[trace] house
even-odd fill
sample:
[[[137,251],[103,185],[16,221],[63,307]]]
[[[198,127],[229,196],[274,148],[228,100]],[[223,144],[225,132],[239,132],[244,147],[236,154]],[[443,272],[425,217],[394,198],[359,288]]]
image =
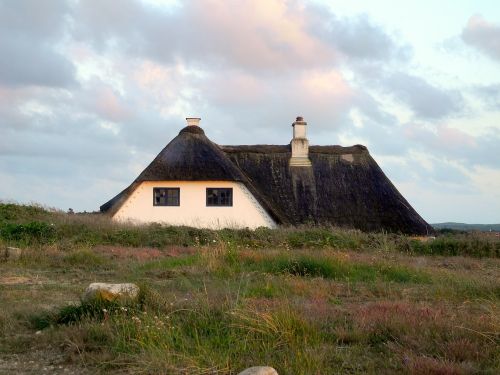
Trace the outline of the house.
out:
[[[187,118],[187,125],[158,155],[128,187],[101,207],[101,211],[111,216],[115,220],[141,223],[158,222],[173,225],[185,225],[197,227],[220,228],[226,227],[273,228],[279,225],[298,225],[303,224],[326,225],[355,228],[367,231],[386,231],[425,235],[432,232],[432,228],[425,222],[397,190],[370,155],[366,147],[359,145],[349,147],[333,146],[310,146],[306,135],[307,123],[298,116],[293,124],[293,137],[289,145],[255,145],[221,146],[211,142],[199,124],[200,118]]]

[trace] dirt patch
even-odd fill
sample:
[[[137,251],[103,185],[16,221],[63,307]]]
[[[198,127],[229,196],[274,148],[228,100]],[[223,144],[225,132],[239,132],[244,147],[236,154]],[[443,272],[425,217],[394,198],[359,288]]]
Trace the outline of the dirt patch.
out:
[[[198,249],[194,247],[189,247],[171,246],[173,247],[169,247],[162,250],[165,255],[168,256],[172,256],[174,257],[179,256],[192,255],[200,251]]]
[[[93,251],[114,259],[134,259],[140,261],[148,261],[164,257],[185,255],[189,254],[193,254],[197,251],[195,248],[183,247],[173,247],[162,249],[143,247],[136,248],[132,247],[108,246],[96,246]]]
[[[0,285],[35,285],[50,284],[55,282],[45,277],[36,274],[31,276],[0,276]]]
[[[31,351],[27,351],[23,353],[0,356],[0,374],[64,374],[89,375],[95,372],[72,363],[68,363],[66,356],[57,352],[56,350],[35,350]]]
[[[163,255],[161,251],[157,249],[153,248],[132,248],[112,246],[101,246],[94,248],[94,252],[95,251],[104,255],[111,258],[118,259],[133,259],[145,261],[154,259],[162,257]]]
[[[33,278],[18,276],[9,276],[5,277],[0,277],[0,284],[5,285],[12,285],[27,284],[31,284],[36,283],[38,282],[32,279]]]

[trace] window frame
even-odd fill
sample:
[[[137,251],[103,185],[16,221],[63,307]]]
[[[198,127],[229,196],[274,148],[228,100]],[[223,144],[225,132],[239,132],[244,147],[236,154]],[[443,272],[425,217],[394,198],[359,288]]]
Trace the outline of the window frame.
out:
[[[211,187],[207,187],[206,190],[206,207],[233,207],[233,188]],[[209,191],[211,190],[221,190],[230,191],[230,200],[229,204],[210,204],[209,201]],[[220,201],[220,198],[218,198],[218,201]]]
[[[153,187],[153,206],[156,207],[179,207],[180,205],[180,188],[178,187]],[[165,190],[166,198],[165,203],[167,204],[157,204],[156,201],[156,192],[159,190]],[[176,191],[177,193],[177,204],[168,204],[168,191]]]

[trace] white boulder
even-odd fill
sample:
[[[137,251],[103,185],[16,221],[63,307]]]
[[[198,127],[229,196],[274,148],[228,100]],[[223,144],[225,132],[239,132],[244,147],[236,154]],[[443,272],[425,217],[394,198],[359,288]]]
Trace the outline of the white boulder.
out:
[[[136,284],[130,283],[119,283],[115,284],[107,283],[91,283],[85,291],[82,299],[84,302],[88,302],[97,299],[108,301],[117,301],[115,302],[129,301],[133,300],[137,298],[139,293],[139,288]]]
[[[238,374],[239,375],[278,375],[277,371],[274,368],[266,366],[257,366],[249,368],[248,368]]]

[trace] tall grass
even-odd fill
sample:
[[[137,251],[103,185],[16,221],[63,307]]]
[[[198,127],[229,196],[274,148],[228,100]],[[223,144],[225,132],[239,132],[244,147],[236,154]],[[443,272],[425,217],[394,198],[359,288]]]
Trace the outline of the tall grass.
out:
[[[219,374],[233,374],[255,364],[265,364],[275,367],[280,374],[318,374],[331,373],[333,366],[342,373],[374,373],[387,372],[430,373],[437,369],[445,369],[441,373],[456,373],[447,370],[454,369],[460,373],[491,373],[500,359],[496,350],[498,338],[494,332],[498,310],[493,304],[489,310],[477,312],[463,308],[458,311],[448,310],[444,305],[403,301],[380,301],[350,306],[349,310],[319,309],[306,315],[300,306],[285,300],[277,304],[259,306],[231,295],[216,299],[203,294],[192,295],[190,300],[172,304],[164,300],[162,294],[148,287],[143,287],[141,300],[135,305],[123,306],[97,303],[65,306],[47,318],[34,320],[37,328],[69,324],[78,328],[67,332],[67,341],[77,344],[80,355],[87,355],[105,371],[126,367],[132,373]],[[424,357],[432,358],[436,363],[425,363]],[[418,372],[418,367],[427,368],[427,372]],[[107,354],[100,359],[100,353]]]
[[[19,222],[36,220],[41,219],[45,219],[56,216],[63,213],[54,209],[49,208],[34,204],[26,205],[17,204],[13,203],[8,203],[0,201],[0,222],[5,221],[10,221]]]
[[[402,283],[408,282],[425,283],[429,283],[431,279],[429,275],[424,272],[398,265],[398,266],[383,264],[369,264],[358,262],[350,262],[331,257],[307,256],[304,255],[297,257],[286,255],[265,257],[259,259],[245,258],[243,261],[247,268],[276,274],[285,273],[297,276],[314,277],[321,277],[335,280],[356,282],[360,281],[365,282],[371,282],[379,280]]]
[[[182,305],[165,304],[157,292],[146,288],[143,304],[128,307],[99,303],[66,306],[49,315],[34,318],[33,322],[37,329],[66,324],[77,325],[84,330],[85,339],[79,350],[83,353],[104,346],[113,353],[116,360],[102,361],[99,365],[108,369],[126,364],[133,373],[163,373],[196,374],[235,373],[256,363],[265,363],[273,366],[281,373],[317,373],[326,365],[320,351],[311,350],[322,345],[321,335],[318,329],[287,304],[273,310],[260,310],[227,298],[222,300],[216,299],[197,298]],[[73,332],[82,335],[82,331]]]
[[[235,374],[247,367],[261,364],[275,367],[280,374],[380,373],[439,374],[468,373],[495,374],[500,366],[499,305],[500,292],[495,259],[435,259],[411,256],[415,254],[443,255],[498,256],[498,240],[477,234],[463,233],[446,234],[425,242],[396,234],[362,232],[337,228],[317,227],[215,231],[182,227],[168,227],[155,224],[140,226],[117,224],[100,215],[69,215],[58,212],[32,210],[9,206],[0,217],[0,246],[24,246],[20,259],[1,261],[0,292],[3,303],[0,318],[0,356],[27,358],[27,352],[41,349],[50,356],[50,348],[63,348],[65,355],[95,372],[190,374]],[[103,301],[72,303],[91,281],[134,282],[141,286],[140,299],[122,304]]]
[[[445,234],[433,240],[423,241],[402,235],[385,233],[364,233],[359,231],[328,227],[283,227],[276,229],[259,228],[255,230],[243,229],[231,229],[215,230],[166,226],[158,224],[141,225],[119,224],[100,214],[70,215],[59,212],[44,211],[37,207],[0,204],[0,241],[16,246],[32,246],[48,244],[56,244],[67,247],[84,245],[88,247],[99,245],[115,245],[135,247],[200,246],[217,247],[225,243],[234,248],[249,248],[260,249],[271,248],[294,249],[346,249],[362,251],[367,250],[393,251],[411,254],[430,255],[489,257],[500,257],[500,239],[475,233],[461,234]]]
[[[441,236],[432,241],[422,242],[413,240],[410,245],[412,252],[423,255],[430,255],[465,256],[470,255],[478,257],[500,257],[500,240],[486,237],[478,233],[449,234]]]

